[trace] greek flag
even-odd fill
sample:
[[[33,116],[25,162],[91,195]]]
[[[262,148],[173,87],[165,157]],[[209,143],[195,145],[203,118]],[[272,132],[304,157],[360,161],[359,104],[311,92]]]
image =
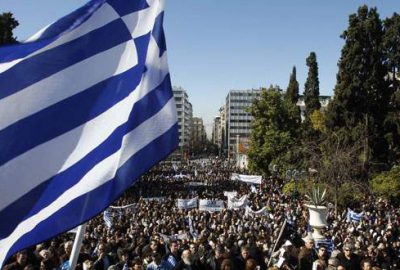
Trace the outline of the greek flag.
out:
[[[360,222],[363,216],[363,212],[359,213],[354,212],[354,211],[349,208],[348,207],[347,216],[347,222]]]
[[[333,241],[330,239],[315,239],[315,245],[316,249],[319,249],[320,246],[324,246],[326,249],[329,255],[332,253],[335,248]]]
[[[103,218],[105,223],[108,228],[111,228],[112,226],[112,218],[108,209],[106,209],[103,213]]]
[[[42,30],[24,43],[0,48],[0,221],[0,266],[14,253],[73,228],[98,214],[117,198],[141,175],[177,148],[178,142],[176,109],[171,89],[163,27],[163,0],[92,0],[86,5]]]

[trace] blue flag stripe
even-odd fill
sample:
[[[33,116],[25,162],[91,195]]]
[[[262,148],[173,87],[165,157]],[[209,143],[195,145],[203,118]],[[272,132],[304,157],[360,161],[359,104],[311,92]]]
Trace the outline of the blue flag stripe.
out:
[[[26,87],[39,81],[74,64],[94,55],[104,51],[131,39],[131,35],[122,20],[118,19],[77,39],[24,60],[19,63],[12,68],[0,74],[0,99],[22,90]],[[47,65],[48,61],[55,64]],[[34,73],[30,70],[37,70]],[[110,36],[114,38],[105,38]]]
[[[1,226],[0,251],[0,266],[12,253],[36,243],[44,241],[81,223],[97,214],[112,202],[144,172],[178,147],[178,129],[174,100],[172,95],[165,50],[165,39],[162,24],[163,0],[94,0],[81,9],[63,18],[32,37],[29,44],[0,49],[0,55],[13,61],[0,64],[0,104],[6,104],[6,116],[0,123],[0,149],[7,149],[0,156],[4,163],[0,164],[0,174],[6,188],[0,189],[0,219],[5,220],[12,215],[12,210],[19,215],[12,219],[11,226]],[[113,72],[108,65],[110,59],[121,59],[113,64],[117,69]],[[79,75],[96,68],[96,77]],[[83,83],[74,83],[72,88],[62,86],[79,80]],[[20,205],[23,199],[28,206]],[[19,112],[21,106],[26,108]],[[126,76],[130,71],[132,76]]]
[[[0,154],[0,165],[4,164],[10,160],[42,143],[60,135],[92,119],[105,111],[117,103],[131,93],[136,87],[140,81],[140,76],[144,70],[144,60],[147,52],[143,51],[139,53],[139,60],[140,64],[125,72],[95,85],[87,90],[55,104],[29,117],[19,121],[0,132],[0,140],[14,142],[5,145]],[[143,44],[148,43],[149,35],[136,39],[135,42],[139,48],[143,48]],[[36,134],[32,134],[28,131],[34,126],[37,130]],[[62,113],[69,110],[68,114]],[[19,138],[14,141],[13,138]],[[94,105],[88,106],[90,104]]]
[[[5,179],[3,189],[4,193],[0,200],[1,209],[15,201],[15,196],[19,197],[26,193],[31,189],[60,172],[60,166],[63,167],[62,171],[77,162],[96,147],[120,125],[125,122],[129,115],[128,113],[133,106],[135,101],[141,98],[150,90],[156,88],[158,84],[162,82],[168,71],[166,60],[166,55],[163,56],[157,63],[150,65],[150,69],[146,72],[138,91],[133,92],[130,96],[113,107],[108,111],[85,125],[75,129],[33,149],[7,163],[7,166],[0,167],[0,178]],[[152,53],[147,54],[151,59],[159,53],[153,38],[149,44],[149,49]],[[46,168],[46,170],[33,170],[29,172],[26,170],[19,170],[14,173],[14,168]],[[14,188],[14,179],[19,179],[20,187]],[[37,156],[46,157],[53,157],[49,160],[36,158]],[[100,133],[104,136],[96,136],[92,139],[89,137]],[[81,147],[76,146],[77,140],[79,140]],[[71,155],[71,149],[74,153]],[[120,115],[127,115],[122,117]]]
[[[136,12],[145,9],[149,7],[149,6],[146,1],[134,1],[134,2],[123,0],[109,0],[108,2],[116,11],[121,17],[130,13]]]
[[[51,25],[42,33],[37,41],[28,43],[23,43],[5,47],[2,48],[2,53],[0,56],[0,63],[8,62],[17,59],[25,57],[34,52],[42,48],[51,43],[55,40],[62,34],[77,28],[89,18],[106,0],[94,0],[82,7],[68,15],[59,20]]]
[[[152,34],[155,39],[160,50],[159,56],[161,56],[166,50],[166,42],[163,28],[161,27],[163,23],[163,21],[164,11],[157,16],[155,23],[155,26],[159,26],[154,28],[156,29],[152,32]]]
[[[131,185],[138,177],[149,169],[155,164],[163,159],[171,152],[176,149],[178,145],[178,141],[172,138],[177,138],[178,134],[177,127],[177,123],[166,132],[129,159],[118,171],[116,177],[93,191],[72,201],[66,206],[62,208],[56,213],[36,226],[28,235],[24,235],[15,243],[7,254],[7,258],[19,250],[51,238],[62,232],[58,228],[63,227],[69,230],[90,219],[96,215],[104,209],[104,205],[107,205],[121,195],[123,191]],[[42,232],[51,232],[43,236]],[[85,213],[84,220],[82,220],[82,213]],[[80,211],[75,211],[78,209],[83,209]]]
[[[39,212],[43,208],[62,194],[66,190],[74,185],[91,169],[98,163],[105,158],[116,152],[121,147],[120,143],[124,135],[130,132],[159,111],[172,97],[172,91],[164,91],[169,88],[170,80],[169,75],[164,80],[162,84],[148,94],[135,104],[133,108],[128,121],[116,129],[105,141],[89,154],[67,170],[44,182],[12,204],[0,212],[0,216],[5,217],[8,222],[4,222],[0,224],[0,239],[5,237],[11,233],[20,220],[24,220]]]

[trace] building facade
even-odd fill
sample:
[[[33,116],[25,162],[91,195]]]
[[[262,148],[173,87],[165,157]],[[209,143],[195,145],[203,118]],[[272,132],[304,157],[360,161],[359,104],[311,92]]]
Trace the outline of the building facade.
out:
[[[192,123],[193,123],[191,131],[191,145],[193,146],[197,146],[202,145],[203,147],[206,142],[207,138],[207,137],[203,121],[203,119],[199,117],[193,117],[193,119]]]
[[[212,143],[218,145],[222,144],[221,143],[220,137],[221,129],[221,118],[220,116],[216,116],[213,121],[212,138]]]
[[[173,86],[173,93],[176,105],[178,122],[179,128],[179,146],[181,150],[186,149],[190,147],[192,129],[193,111],[192,105],[189,101],[188,93],[181,87],[177,87]]]
[[[254,100],[259,98],[261,94],[261,89],[253,89],[249,90],[231,90],[228,94],[226,98],[224,109],[225,121],[225,133],[223,142],[224,151],[228,156],[232,156],[238,153],[241,142],[248,142],[249,140],[251,128],[251,122],[253,118],[247,110],[252,104]]]

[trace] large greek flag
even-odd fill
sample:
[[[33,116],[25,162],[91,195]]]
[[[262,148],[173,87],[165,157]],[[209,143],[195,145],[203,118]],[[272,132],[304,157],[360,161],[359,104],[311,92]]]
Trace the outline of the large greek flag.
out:
[[[86,5],[44,29],[24,43],[0,48],[0,251],[0,266],[15,252],[66,231],[91,218],[103,210],[141,175],[176,148],[178,141],[176,113],[167,63],[166,49],[163,26],[163,0],[93,0]]]

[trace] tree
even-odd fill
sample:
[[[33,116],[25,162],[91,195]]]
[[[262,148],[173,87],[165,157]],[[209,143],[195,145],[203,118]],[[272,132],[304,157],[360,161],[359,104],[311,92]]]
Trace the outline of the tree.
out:
[[[296,78],[296,68],[297,67],[293,66],[292,72],[290,76],[289,83],[286,93],[285,98],[294,104],[297,104],[299,97],[299,84]]]
[[[19,25],[18,21],[14,18],[13,19],[13,14],[9,12],[6,13],[2,13],[0,16],[0,45],[8,44],[17,42],[16,41],[16,39],[13,35],[13,30]]]
[[[398,202],[400,201],[400,167],[395,166],[389,171],[383,172],[373,178],[370,182],[371,187],[375,194],[382,196],[388,199],[395,200]]]
[[[318,66],[315,52],[311,52],[309,56],[306,60],[306,63],[309,68],[308,75],[307,79],[305,83],[304,93],[305,105],[305,120],[308,121],[312,113],[317,110],[320,110],[321,106],[319,99],[319,87],[318,70]]]
[[[267,174],[269,174],[268,168],[269,164],[273,162],[279,165],[292,162],[298,159],[293,146],[297,143],[300,121],[296,113],[296,105],[286,101],[280,88],[271,86],[269,89],[263,89],[260,99],[255,100],[249,111],[253,117],[252,126],[252,131],[250,136],[249,159],[250,159],[249,166],[250,170]]]
[[[306,167],[315,171],[317,180],[328,185],[329,187],[333,187],[334,191],[335,206],[337,207],[339,196],[339,190],[344,183],[350,183],[359,187],[363,187],[358,180],[361,169],[361,165],[359,157],[360,145],[346,142],[343,138],[343,135],[333,132],[333,133],[324,133],[325,138],[322,142],[310,141],[305,144],[303,150],[308,158],[306,160]]]
[[[386,68],[389,72],[387,78],[389,82],[389,90],[392,94],[390,100],[388,111],[385,121],[385,137],[388,143],[389,151],[389,164],[397,164],[400,160],[400,82],[400,14],[394,13],[392,17],[386,19],[384,23],[383,50]]]
[[[383,32],[380,18],[375,7],[369,10],[367,6],[361,6],[356,14],[350,15],[348,29],[340,36],[346,41],[341,53],[341,57],[338,64],[339,68],[333,99],[330,103],[326,115],[327,128],[332,131],[343,130],[339,133],[344,136],[345,141],[352,143],[362,140],[363,144],[364,176],[367,177],[371,162],[378,163],[386,162],[388,146],[384,136],[383,124],[387,114],[389,101],[391,95],[385,80],[387,72],[383,62],[383,56],[381,46]]]

